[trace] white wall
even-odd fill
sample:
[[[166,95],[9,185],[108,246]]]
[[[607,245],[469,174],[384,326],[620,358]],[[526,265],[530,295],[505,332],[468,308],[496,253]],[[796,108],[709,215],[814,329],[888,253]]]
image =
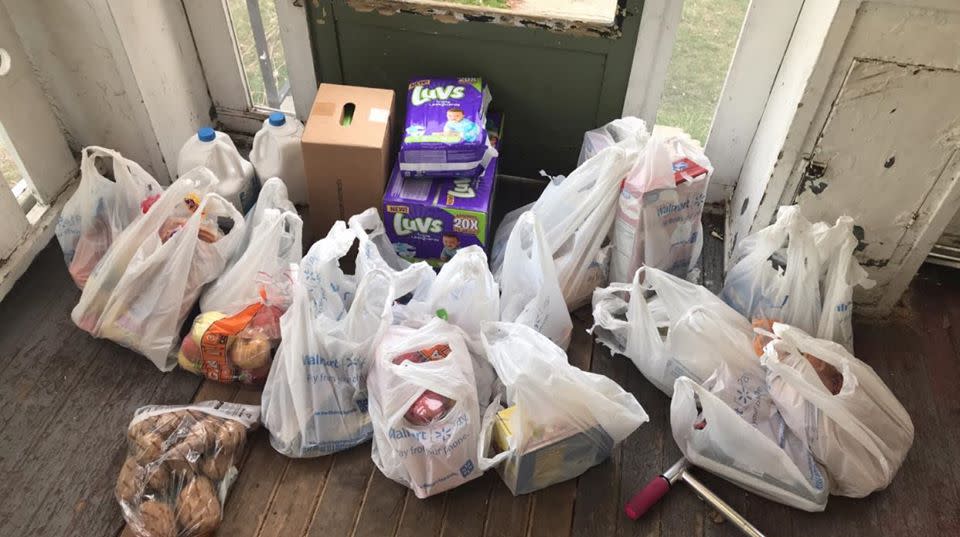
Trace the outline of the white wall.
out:
[[[86,2],[67,2],[52,0],[3,0],[41,83],[54,106],[74,152],[87,145],[101,145],[115,149],[138,162],[164,183],[175,169],[176,150],[193,129],[209,120],[210,102],[181,1],[152,2],[113,0],[90,0]]]

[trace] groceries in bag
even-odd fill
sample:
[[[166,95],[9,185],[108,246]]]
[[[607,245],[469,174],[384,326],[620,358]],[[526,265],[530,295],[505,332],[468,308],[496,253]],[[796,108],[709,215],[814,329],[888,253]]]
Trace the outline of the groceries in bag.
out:
[[[359,242],[359,246],[356,261],[356,275],[361,278],[370,271],[380,270],[389,275],[394,282],[397,298],[410,296],[413,300],[423,300],[436,278],[436,274],[431,266],[425,262],[411,263],[398,255],[385,232],[384,225],[376,209],[371,207],[349,218],[348,226]]]
[[[492,98],[485,82],[479,77],[416,79],[410,81],[407,94],[406,116],[398,160],[401,173],[406,176],[463,177],[477,177],[499,153],[489,142],[486,131],[487,111]]]
[[[482,338],[487,354],[505,388],[506,410],[492,404],[484,417],[484,435],[492,434],[494,459],[482,461],[482,465],[497,464],[501,477],[514,494],[524,494],[573,478],[609,457],[613,448],[649,419],[635,398],[607,377],[581,370],[569,364],[565,352],[533,328],[515,323],[498,322],[484,324]],[[490,438],[481,440],[481,449],[485,448]]]
[[[853,289],[858,286],[868,290],[876,284],[868,276],[866,270],[862,268],[854,255],[859,242],[853,232],[854,220],[847,216],[841,216],[832,227],[822,226],[822,232],[815,232],[816,245],[824,261],[824,271],[821,276],[822,304],[821,314],[817,327],[816,337],[840,343],[850,353],[854,351],[852,322],[853,304]]]
[[[304,126],[298,119],[280,112],[273,112],[265,119],[261,128],[255,135],[249,157],[258,177],[263,181],[269,178],[278,177],[285,183],[290,194],[290,199],[294,204],[304,205],[308,204],[308,196],[306,176],[304,169],[301,142]]]
[[[712,167],[699,144],[680,129],[656,126],[640,155],[636,166],[627,175],[620,194],[613,230],[610,269],[610,282],[627,282],[640,266],[654,267],[684,278],[698,263],[703,243],[701,217]],[[607,145],[612,145],[624,137],[632,135],[630,128],[646,130],[643,122],[634,118],[626,118],[615,121],[600,131],[594,139],[586,138],[580,158],[592,156],[600,140],[605,140]]]
[[[914,427],[909,415],[891,391],[870,366],[851,355],[840,344],[812,337],[797,328],[777,323],[773,325],[774,341],[766,346],[762,362],[766,368],[770,394],[790,428],[805,437],[813,454],[824,466],[830,477],[832,494],[861,498],[886,487],[893,479],[913,443]],[[822,364],[841,375],[836,383],[824,379]]]
[[[819,280],[822,262],[821,254],[816,245],[812,226],[796,206],[781,206],[775,223],[742,240],[736,247],[720,296],[729,305],[752,321],[758,319],[788,323],[814,333],[819,321],[822,307]]]
[[[162,192],[162,188],[153,177],[135,162],[125,158],[119,152],[96,146],[88,146],[81,151],[81,174],[79,186],[64,206],[56,226],[56,235],[72,278],[79,288],[83,288],[89,276],[113,242],[126,227],[141,214],[145,213]],[[98,168],[98,164],[109,160],[111,172],[106,177]]]
[[[234,253],[245,231],[242,215],[222,197],[211,192],[218,183],[209,170],[197,168],[174,182],[164,193],[147,214],[133,222],[117,239],[92,274],[71,316],[77,326],[97,337],[109,339],[146,356],[161,370],[168,371],[176,367],[176,352],[171,352],[179,342],[180,329],[204,286],[219,276]],[[218,220],[233,221],[232,228],[225,235],[218,226]]]
[[[561,291],[553,258],[545,239],[544,232],[532,210],[520,214],[507,241],[503,259],[503,272],[500,280],[502,291],[500,320],[527,325],[541,333],[565,350],[570,342],[572,331],[572,322]]]
[[[246,213],[255,201],[257,184],[253,165],[241,156],[231,138],[225,133],[217,131],[209,127],[202,127],[197,133],[186,140],[179,152],[177,169],[178,177],[197,167],[207,167],[219,181],[215,191],[232,203],[237,210]]]
[[[273,354],[280,341],[280,318],[288,305],[270,303],[266,290],[260,300],[232,315],[227,315],[218,311],[211,311],[198,315],[181,344],[178,356],[178,363],[184,369],[214,381],[225,383],[236,382],[253,385],[262,385],[265,381],[271,365]]]
[[[418,498],[424,498],[454,488],[483,474],[478,459],[481,421],[472,361],[461,331],[438,317],[418,329],[394,325],[388,329],[377,349],[369,377],[370,414],[374,428],[373,460],[384,475],[412,489]]]
[[[826,505],[830,488],[829,478],[821,465],[814,458],[805,439],[788,427],[767,390],[764,371],[754,358],[748,346],[737,358],[724,356],[724,361],[714,375],[701,385],[686,377],[677,378],[671,403],[670,420],[674,439],[684,456],[693,464],[724,478],[745,489],[768,499],[807,511],[822,511]]]
[[[260,407],[215,401],[206,401],[188,406],[149,406],[138,409],[127,430],[128,450],[115,487],[115,495],[125,519],[134,533],[141,537],[202,537],[213,533],[220,525],[229,488],[238,475],[238,468],[243,456],[247,433],[258,425]]]
[[[704,382],[720,366],[723,357],[750,350],[754,335],[750,323],[706,288],[652,267],[643,267],[635,273],[631,284],[612,283],[609,287],[595,290],[593,301],[594,324],[591,330],[598,342],[608,347],[612,353],[627,356],[653,385],[670,396],[677,378],[685,376],[698,383]]]
[[[612,226],[615,214],[614,207],[619,195],[621,181],[635,165],[644,140],[639,134],[602,150],[582,164],[567,177],[553,179],[535,203],[507,214],[496,234],[491,266],[498,281],[502,278],[504,268],[503,257],[507,241],[520,214],[529,210],[535,214],[545,234],[545,239],[555,263],[559,282],[568,309],[572,310],[589,302],[595,287],[606,285],[609,251],[602,248]]]
[[[367,374],[376,344],[392,320],[391,307],[395,299],[394,279],[382,270],[372,269],[357,277],[344,274],[340,262],[356,240],[356,234],[339,220],[325,238],[314,244],[302,261],[294,281],[292,305],[280,319],[282,340],[276,352],[262,396],[263,424],[270,432],[271,445],[282,454],[297,458],[322,456],[349,448],[369,440],[373,433],[367,408]]]
[[[302,219],[294,212],[281,212],[275,209],[266,209],[251,233],[248,246],[240,255],[202,295],[200,301],[201,312],[218,311],[231,314],[259,301],[265,291],[270,301],[284,311],[291,301],[290,290],[292,283],[289,265],[300,263],[302,256]]]
[[[461,329],[471,355],[480,406],[484,408],[492,399],[495,374],[489,363],[483,358],[479,338],[481,323],[498,320],[500,315],[500,290],[489,270],[486,254],[477,246],[469,246],[442,267],[423,300],[411,299],[405,304],[394,304],[394,323],[416,328],[425,325],[438,316]]]

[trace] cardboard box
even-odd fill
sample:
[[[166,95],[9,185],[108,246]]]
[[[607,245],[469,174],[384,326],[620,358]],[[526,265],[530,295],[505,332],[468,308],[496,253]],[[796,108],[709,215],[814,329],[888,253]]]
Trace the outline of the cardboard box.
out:
[[[567,426],[554,427],[531,423],[523,424],[527,438],[514,438],[515,434],[511,427],[511,422],[515,417],[517,406],[512,406],[498,412],[494,423],[493,446],[497,452],[507,451],[514,442],[522,451],[510,457],[496,468],[502,479],[514,495],[530,493],[560,482],[575,478],[591,467],[600,463],[610,456],[613,446],[612,438],[598,425],[582,430]]]
[[[486,250],[492,239],[491,222],[498,160],[494,158],[478,178],[447,178],[403,177],[398,165],[394,167],[383,200],[383,214],[387,235],[400,256],[411,261],[426,261],[437,268],[450,260],[457,250],[472,245],[479,245]],[[488,136],[492,144],[498,144],[502,133],[502,115],[491,113],[488,119]]]
[[[394,94],[392,90],[325,84],[321,84],[319,88],[302,137],[303,157],[308,189],[310,223],[307,235],[311,241],[325,236],[336,220],[344,220],[380,203],[390,168],[392,120],[394,113]]]

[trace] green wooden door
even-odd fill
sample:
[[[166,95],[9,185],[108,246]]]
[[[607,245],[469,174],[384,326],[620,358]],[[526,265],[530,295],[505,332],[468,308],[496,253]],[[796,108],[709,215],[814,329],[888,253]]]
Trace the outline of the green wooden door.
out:
[[[513,26],[477,20],[444,23],[418,13],[383,14],[376,11],[357,11],[348,0],[313,0],[307,4],[318,79],[323,82],[390,88],[397,92],[397,118],[403,118],[407,80],[418,76],[481,76],[490,83],[494,107],[507,113],[500,163],[500,173],[537,178],[541,168],[552,174],[570,172],[575,166],[584,132],[621,115],[644,0],[621,0],[616,26],[599,36],[597,32],[555,31],[533,26]],[[403,122],[397,121],[398,133]]]

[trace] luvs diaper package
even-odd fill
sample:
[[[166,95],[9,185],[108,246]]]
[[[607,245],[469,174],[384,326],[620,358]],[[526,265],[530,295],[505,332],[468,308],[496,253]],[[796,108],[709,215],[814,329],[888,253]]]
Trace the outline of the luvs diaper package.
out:
[[[489,227],[492,214],[492,204],[496,181],[497,159],[494,158],[479,177],[430,178],[424,177],[404,177],[399,167],[395,167],[387,186],[383,202],[383,214],[387,235],[399,255],[410,261],[424,260],[437,267],[449,261],[461,249],[475,244],[485,249],[491,237]],[[490,115],[488,136],[492,147],[497,145],[502,134],[502,115],[494,113]]]
[[[466,77],[462,78],[441,78],[412,80],[408,86],[406,117],[399,157],[399,170],[404,176],[473,177],[479,176],[497,154],[495,147],[489,144],[486,134],[487,109],[491,99],[490,91],[479,77]]]

